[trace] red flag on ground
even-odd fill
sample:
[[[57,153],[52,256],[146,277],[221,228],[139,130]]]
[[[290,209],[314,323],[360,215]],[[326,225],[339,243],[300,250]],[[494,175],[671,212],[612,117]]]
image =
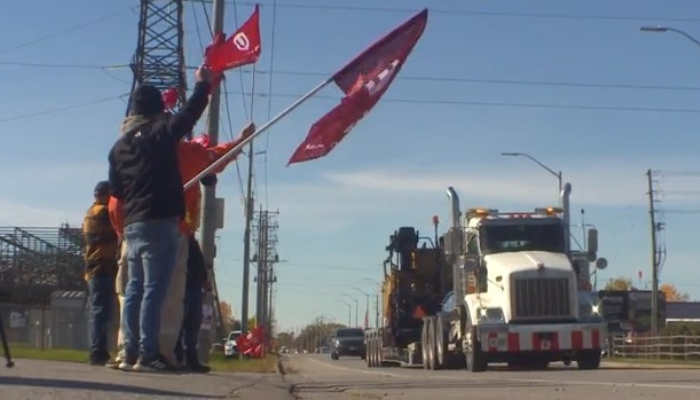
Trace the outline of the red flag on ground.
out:
[[[393,81],[423,33],[427,23],[428,11],[426,8],[379,40],[335,74],[332,79],[345,94],[340,104],[316,122],[311,128],[306,138],[298,147],[290,159],[288,165],[316,159],[327,155],[377,103]]]
[[[205,50],[204,62],[210,67],[213,72],[220,73],[226,70],[257,62],[261,53],[261,40],[259,18],[259,5],[256,4],[254,11],[248,20],[225,41],[223,33],[217,34],[213,41]]]
[[[236,340],[239,354],[243,356],[248,356],[252,358],[262,358],[264,354],[263,344],[265,339],[264,336],[264,331],[262,326],[258,326],[248,333],[249,334],[239,336]]]

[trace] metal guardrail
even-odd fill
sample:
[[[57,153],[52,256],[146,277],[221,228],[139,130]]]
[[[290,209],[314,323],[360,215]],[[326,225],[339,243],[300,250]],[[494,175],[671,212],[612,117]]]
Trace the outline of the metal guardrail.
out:
[[[613,337],[608,340],[608,356],[612,359],[616,358],[635,359],[658,359],[675,360],[700,361],[700,336],[685,336],[679,335],[677,336],[641,337]]]

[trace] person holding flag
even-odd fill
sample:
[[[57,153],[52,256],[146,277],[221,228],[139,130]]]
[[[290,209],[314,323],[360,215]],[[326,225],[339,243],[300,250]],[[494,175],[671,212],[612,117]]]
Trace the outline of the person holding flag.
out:
[[[176,357],[176,349],[182,335],[183,324],[187,326],[185,335],[194,330],[194,326],[201,324],[201,314],[199,318],[200,322],[196,322],[197,314],[191,311],[198,306],[191,304],[198,302],[194,287],[198,286],[199,291],[208,287],[208,282],[202,280],[193,266],[197,264],[189,258],[197,258],[197,254],[187,254],[186,258],[177,260],[166,298],[163,312],[161,316],[161,329],[160,333],[161,353],[172,365],[178,365],[180,357]],[[191,141],[178,142],[178,157],[180,172],[184,183],[234,147],[255,131],[255,125],[250,123],[235,140],[212,147],[208,147],[208,138],[204,135]],[[201,192],[199,184],[185,191],[185,218],[179,223],[180,234],[184,236],[188,250],[192,249],[191,239],[199,227],[201,208]],[[123,206],[117,198],[111,198],[109,205],[110,217],[115,230],[123,237]],[[189,347],[194,353],[187,352],[187,357],[183,360],[189,369],[196,372],[208,372],[207,367],[201,365],[196,356],[196,340],[187,335]],[[126,270],[126,245],[123,244],[119,271],[117,275],[117,291],[122,302],[128,274]],[[226,165],[222,165],[211,174],[200,180],[204,186],[216,184],[216,175],[224,170]],[[120,330],[118,337],[118,345],[124,345],[124,332]],[[235,160],[238,154],[228,155],[227,164]],[[182,258],[182,248],[177,248]],[[120,361],[125,357],[122,351]]]
[[[121,201],[124,208],[124,237],[126,241],[129,279],[126,289],[121,324],[124,334],[125,359],[120,363],[120,368],[148,371],[163,371],[175,369],[160,353],[159,337],[161,313],[171,279],[178,247],[178,225],[185,213],[185,202],[180,171],[178,166],[177,143],[192,130],[208,104],[208,97],[210,89],[210,73],[207,67],[200,67],[196,72],[197,81],[193,94],[179,112],[168,118],[164,115],[164,106],[160,91],[152,85],[141,85],[132,94],[130,115],[123,122],[120,136],[109,152],[109,180],[112,190],[112,196]]]

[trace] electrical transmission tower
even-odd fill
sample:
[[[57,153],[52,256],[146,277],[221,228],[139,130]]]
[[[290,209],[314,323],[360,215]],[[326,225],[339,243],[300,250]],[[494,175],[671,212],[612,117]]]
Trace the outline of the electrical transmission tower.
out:
[[[185,101],[187,88],[184,52],[183,7],[184,0],[141,0],[138,30],[137,48],[131,64],[134,77],[132,87],[132,94],[137,85],[150,84],[161,90],[173,88],[179,92],[180,105]],[[131,101],[127,107],[127,116],[128,114]]]
[[[257,284],[256,321],[259,326],[263,326],[268,337],[271,337],[271,333],[273,328],[273,286],[277,280],[274,271],[274,264],[280,262],[279,255],[277,251],[278,238],[277,233],[278,227],[277,218],[279,211],[274,212],[262,209],[256,213],[254,227],[255,233],[253,241],[255,246],[256,252],[252,261],[257,262],[257,275],[255,280]]]

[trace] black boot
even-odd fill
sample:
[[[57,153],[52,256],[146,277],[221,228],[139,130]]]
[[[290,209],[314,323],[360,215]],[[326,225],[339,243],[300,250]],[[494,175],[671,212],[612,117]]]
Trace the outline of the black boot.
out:
[[[186,361],[187,368],[190,372],[195,373],[201,373],[205,374],[210,372],[211,368],[208,366],[201,364],[196,356],[189,356],[191,357],[187,357],[187,363]]]
[[[187,367],[190,372],[196,373],[200,373],[205,374],[210,372],[211,368],[208,366],[202,364],[197,361],[195,361],[195,362],[187,364]]]

